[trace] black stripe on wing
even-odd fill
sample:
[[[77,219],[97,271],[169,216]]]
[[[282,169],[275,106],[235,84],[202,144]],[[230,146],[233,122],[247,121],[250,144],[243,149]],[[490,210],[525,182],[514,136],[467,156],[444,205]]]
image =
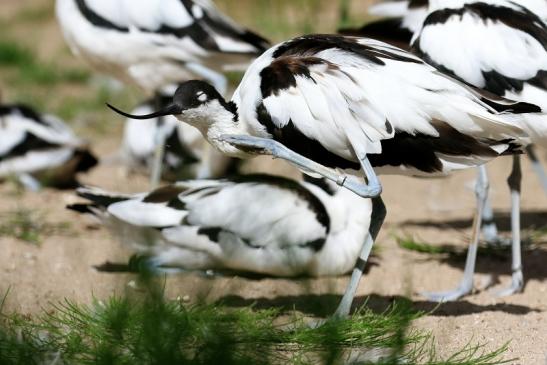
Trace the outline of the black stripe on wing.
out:
[[[476,93],[480,95],[481,101],[486,104],[499,113],[508,112],[515,114],[538,113],[543,110],[537,105],[525,102],[519,102],[501,97],[496,94],[486,90],[477,88],[470,86]]]
[[[45,151],[54,149],[62,147],[57,144],[51,143],[35,136],[34,134],[26,132],[24,138],[18,144],[8,151],[0,156],[0,162],[10,159],[20,157],[32,152]]]
[[[144,203],[158,203],[156,204],[166,203],[168,207],[178,210],[186,210],[186,206],[184,202],[179,198],[179,195],[189,190],[188,188],[183,186],[177,185],[169,185],[167,186],[161,187],[149,193],[143,200]]]
[[[196,19],[192,11],[193,6],[199,6],[192,1],[194,0],[181,0],[188,13],[194,18],[194,23],[203,22],[208,27],[209,27],[217,33],[223,36],[231,38],[251,45],[257,49],[257,54],[264,52],[269,46],[269,41],[257,34],[246,29],[242,31],[233,28],[231,24],[225,22],[221,19],[208,14],[207,10],[202,8],[204,14],[202,18]]]
[[[394,166],[402,166],[411,167],[426,173],[439,173],[443,171],[443,165],[437,154],[449,156],[474,156],[492,158],[500,155],[490,147],[501,144],[508,144],[508,149],[501,155],[506,155],[520,152],[521,147],[510,140],[503,140],[497,141],[484,139],[480,140],[468,135],[463,134],[444,122],[434,121],[432,124],[438,132],[438,137],[418,133],[413,135],[397,130],[393,139],[382,140],[382,153],[367,155],[373,167]]]
[[[278,176],[263,174],[250,174],[248,175],[238,175],[231,177],[225,180],[238,184],[267,184],[285,190],[297,195],[298,197],[306,202],[309,208],[314,214],[317,220],[325,229],[327,235],[330,231],[330,217],[326,208],[321,200],[299,183],[293,180]],[[220,234],[224,232],[236,236],[249,247],[258,249],[264,247],[255,245],[248,238],[242,237],[226,228],[218,227],[199,227],[198,234],[207,236],[212,242],[218,242]],[[321,250],[325,242],[325,237],[313,241],[300,243],[301,247],[309,247],[316,251]],[[186,219],[182,224],[191,225]],[[204,190],[196,190],[197,194]],[[220,188],[214,191],[219,192]],[[190,193],[194,194],[194,189]],[[210,197],[210,194],[205,195]]]
[[[522,91],[526,83],[533,85],[545,90],[547,89],[547,70],[539,70],[535,76],[529,79],[523,80],[516,79],[502,74],[494,70],[488,71],[481,71],[485,82],[483,89],[488,91],[498,96],[503,96],[506,91],[513,91],[518,92]],[[470,86],[475,87],[475,85],[471,85],[460,77],[451,69],[437,62],[427,53],[421,49],[420,40],[419,37],[411,47],[412,52],[420,57],[427,63],[431,65],[443,73],[449,75],[458,80]]]
[[[236,237],[247,246],[250,248],[259,250],[268,248],[268,246],[256,245],[249,239],[244,238],[237,234],[232,231],[224,229],[220,227],[200,227],[198,230],[198,235],[206,236],[211,242],[218,243],[220,239],[222,234],[228,235]],[[315,240],[303,243],[298,245],[300,247],[307,247],[311,249],[316,252],[320,251],[323,247],[325,243],[326,239],[324,238],[320,238]]]
[[[239,175],[229,178],[229,181],[237,183],[247,183],[268,184],[289,191],[298,195],[301,199],[305,200],[310,208],[314,213],[318,222],[325,228],[327,233],[330,232],[330,217],[324,205],[321,200],[299,183],[293,180],[278,176],[263,174],[251,174],[247,175]]]
[[[399,52],[392,52],[387,48],[380,48],[358,43],[359,38],[339,35],[317,34],[315,35],[308,35],[296,38],[280,45],[273,54],[274,59],[285,56],[314,56],[318,53],[330,49],[338,49],[366,59],[378,65],[385,65],[384,59],[394,60],[402,62],[422,63],[422,61],[411,56],[407,57]]]
[[[402,18],[389,18],[375,21],[374,21],[364,25],[360,28],[351,28],[339,29],[337,32],[344,35],[373,38],[385,42],[402,49],[408,50],[413,34],[410,30],[406,29],[402,24],[403,20]]]
[[[82,189],[78,189],[76,192],[78,196],[86,199],[92,202],[89,206],[98,207],[107,207],[112,204],[120,202],[129,200],[131,198],[127,196],[120,196],[110,195],[106,192],[99,192],[91,190]]]
[[[547,26],[538,16],[520,5],[518,10],[511,8],[479,2],[464,4],[461,8],[453,9],[448,8],[435,11],[428,15],[424,23],[424,30],[429,25],[442,24],[446,23],[449,19],[455,16],[462,17],[466,14],[477,16],[489,26],[486,22],[501,23],[516,30],[524,32],[528,34],[539,42],[547,52]],[[504,95],[506,91],[510,90],[519,92],[523,89],[525,82],[539,87],[543,89],[547,88],[547,70],[539,70],[535,76],[529,79],[523,80],[512,78],[502,74],[494,70],[484,71],[483,69],[482,74],[485,80],[485,89],[497,95]],[[441,71],[457,78],[461,80],[459,76],[452,70],[437,62],[421,48],[419,37],[411,47],[413,52]]]
[[[491,146],[507,143],[510,147],[503,154],[519,153],[521,146],[516,144],[509,140],[496,141],[492,140],[480,140],[461,133],[446,123],[442,122],[434,122],[433,125],[438,132],[438,136],[434,136],[418,133],[412,135],[405,132],[396,131],[393,138],[381,140],[382,154],[368,154],[369,159],[373,167],[381,167],[388,166],[413,168],[426,173],[442,173],[443,165],[436,153],[452,156],[475,156],[491,158],[499,155]],[[259,121],[275,139],[290,149],[327,167],[335,168],[359,170],[361,165],[356,161],[346,159],[327,150],[321,143],[306,136],[291,121],[285,126],[281,128],[275,125],[263,104],[259,104],[257,111],[257,117]]]
[[[206,9],[202,8],[203,16],[196,19],[192,8],[200,5],[194,4],[193,0],[181,0],[182,4],[193,20],[191,24],[185,27],[180,27],[176,28],[162,23],[157,29],[138,28],[143,32],[173,35],[178,38],[188,37],[201,47],[207,50],[219,52],[221,50],[211,33],[211,30],[222,36],[228,37],[232,39],[250,44],[257,49],[256,52],[244,52],[251,54],[261,54],[269,45],[268,41],[258,35],[247,30],[242,32],[235,29],[226,23],[218,21],[214,18],[208,15]],[[81,14],[94,26],[106,29],[114,30],[125,33],[129,33],[129,28],[112,22],[95,12],[86,4],[86,0],[75,0]]]
[[[513,8],[481,2],[466,3],[461,8],[446,8],[435,11],[428,15],[423,26],[424,28],[429,25],[442,24],[448,21],[451,17],[456,16],[462,17],[466,14],[477,16],[488,26],[487,21],[502,23],[511,28],[525,32],[535,39],[547,50],[547,25],[535,14],[526,8],[517,4],[514,4],[520,8],[517,10]]]
[[[323,59],[309,56],[310,57],[281,57],[275,60],[267,67],[260,72],[261,83],[260,86],[263,99],[273,95],[278,95],[280,91],[288,89],[297,85],[296,80],[296,76],[302,76],[307,78],[316,83],[311,74],[310,67],[314,65],[323,64],[327,65],[330,69],[339,69],[335,65]]]
[[[410,0],[408,3],[408,7],[409,9],[422,8],[428,8],[429,6],[429,0]]]
[[[118,25],[112,22],[101,16],[94,11],[87,5],[86,0],[75,0],[78,8],[80,12],[85,19],[95,26],[102,28],[119,31],[119,32],[128,33],[129,29],[126,27]]]
[[[36,111],[29,107],[23,104],[5,104],[0,106],[0,118],[8,116],[12,114],[18,114],[25,118],[33,121],[37,123],[42,125],[49,126],[49,125]]]

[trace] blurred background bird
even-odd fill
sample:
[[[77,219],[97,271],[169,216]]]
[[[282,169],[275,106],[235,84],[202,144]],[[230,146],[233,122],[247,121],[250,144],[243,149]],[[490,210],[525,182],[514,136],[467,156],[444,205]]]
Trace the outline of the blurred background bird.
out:
[[[94,167],[98,161],[88,148],[86,143],[77,137],[67,125],[59,119],[51,115],[42,115],[28,106],[20,104],[0,104],[0,180],[13,176],[27,188],[31,190],[39,190],[43,185],[61,188],[73,188],[78,185],[76,175],[80,172],[85,172]]]
[[[211,82],[220,93],[227,94],[227,80],[223,71],[243,71],[250,61],[265,50],[269,44],[265,39],[239,25],[218,10],[211,0],[191,0],[164,2],[160,0],[137,2],[126,0],[105,1],[97,0],[56,0],[57,17],[66,40],[72,51],[98,71],[112,76],[128,84],[137,86],[149,96],[156,95],[155,106],[161,106],[161,89],[175,83],[198,78]],[[162,128],[156,128],[155,143],[155,155],[151,175],[151,186],[156,186],[160,181],[165,140]],[[204,144],[205,149],[210,148]]]

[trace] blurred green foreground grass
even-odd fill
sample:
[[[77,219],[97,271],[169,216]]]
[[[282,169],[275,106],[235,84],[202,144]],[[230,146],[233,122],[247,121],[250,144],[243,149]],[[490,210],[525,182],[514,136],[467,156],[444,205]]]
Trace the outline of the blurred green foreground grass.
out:
[[[164,299],[161,286],[146,280],[145,289],[138,294],[112,298],[105,302],[96,300],[89,307],[66,301],[56,304],[55,309],[35,318],[16,314],[2,314],[0,318],[0,364],[110,364],[114,365],[145,364],[213,364],[232,365],[261,364],[408,364],[485,365],[508,363],[502,359],[505,347],[493,352],[485,352],[482,346],[469,345],[452,355],[440,360],[436,353],[433,338],[426,332],[410,329],[411,322],[422,315],[411,310],[409,302],[399,301],[382,313],[375,313],[365,307],[348,319],[323,321],[307,319],[296,313],[281,313],[276,310],[235,309],[223,306],[202,304],[188,305],[179,300],[171,301]]]

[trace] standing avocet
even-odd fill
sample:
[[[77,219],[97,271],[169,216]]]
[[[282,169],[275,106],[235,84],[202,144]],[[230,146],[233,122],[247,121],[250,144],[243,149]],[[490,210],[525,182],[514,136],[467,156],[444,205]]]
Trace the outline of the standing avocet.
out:
[[[448,1],[430,0],[430,12],[419,32],[415,34],[412,45],[413,51],[429,63],[460,80],[498,96],[504,97],[537,105],[547,111],[547,26],[543,19],[547,18],[547,1],[521,1],[487,0],[476,1],[454,0]],[[500,292],[499,295],[510,295],[523,289],[523,279],[520,246],[520,206],[521,174],[519,156],[514,156],[513,171],[508,180],[512,198],[512,281],[510,287]],[[439,300],[454,300],[472,291],[478,236],[469,247],[468,256],[462,281],[456,290],[440,293],[431,293],[428,297]],[[547,145],[547,118],[542,114],[525,117],[523,125],[527,132],[538,145]],[[486,172],[482,171],[479,177],[478,205],[480,213],[486,204],[488,184]],[[528,149],[537,171],[543,171],[532,150]],[[524,6],[528,6],[542,13],[538,16]],[[547,192],[547,180],[543,174],[542,182]],[[477,224],[480,224],[481,216],[477,216]]]
[[[151,96],[167,85],[197,78],[208,80],[223,94],[227,91],[227,81],[222,72],[230,70],[244,70],[250,61],[266,49],[269,43],[261,37],[241,27],[218,10],[210,0],[148,0],[144,1],[122,0],[56,0],[57,16],[67,42],[74,53],[80,56],[98,71],[111,75],[126,83],[135,85]],[[157,147],[152,180],[152,185],[157,185],[160,176],[164,141],[158,133],[155,143]]]
[[[0,180],[12,176],[19,179],[23,185],[32,190],[37,190],[43,185],[65,188],[74,187],[77,183],[75,177],[77,173],[87,171],[97,164],[97,160],[88,149],[84,141],[76,137],[72,130],[58,118],[50,115],[41,115],[31,108],[20,104],[0,104]]]
[[[369,199],[356,199],[352,192],[325,181],[298,182],[294,180],[270,175],[243,175],[227,180],[205,180],[183,181],[147,193],[127,196],[109,193],[93,188],[80,188],[77,193],[92,203],[69,206],[74,210],[94,214],[129,247],[139,255],[149,257],[146,261],[152,268],[159,269],[234,271],[285,277],[302,276],[332,276],[345,274],[353,268],[367,235],[370,221],[371,203]]]
[[[426,176],[447,174],[451,171],[481,165],[500,155],[518,153],[531,141],[522,126],[524,122],[522,115],[505,115],[495,110],[511,107],[538,113],[539,107],[524,103],[510,105],[504,101],[491,100],[459,82],[441,73],[412,54],[384,43],[368,39],[333,35],[307,35],[276,45],[261,56],[249,67],[232,100],[228,102],[210,85],[201,81],[190,81],[179,87],[170,106],[151,115],[133,116],[112,108],[124,116],[144,119],[173,114],[180,120],[197,128],[212,145],[229,156],[247,158],[259,154],[268,154],[287,160],[309,174],[322,176],[365,197],[373,198],[370,233],[347,290],[337,311],[337,315],[347,315],[369,253],[383,222],[386,211],[380,196],[382,187],[375,171],[387,173]],[[366,182],[354,176],[348,176],[334,168],[349,170],[366,177]]]

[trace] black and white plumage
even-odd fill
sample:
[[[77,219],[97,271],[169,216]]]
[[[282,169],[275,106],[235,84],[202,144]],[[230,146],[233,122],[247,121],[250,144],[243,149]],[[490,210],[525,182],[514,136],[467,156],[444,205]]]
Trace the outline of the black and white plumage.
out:
[[[296,38],[273,47],[251,64],[231,101],[227,103],[214,88],[199,80],[183,84],[176,92],[171,106],[150,115],[132,116],[111,107],[123,115],[143,119],[172,114],[182,121],[198,128],[209,142],[225,154],[244,158],[259,153],[268,154],[287,160],[308,173],[325,177],[365,197],[374,197],[369,239],[363,248],[360,264],[365,262],[385,216],[385,209],[379,196],[383,190],[375,172],[425,176],[446,174],[452,171],[484,164],[499,155],[517,153],[531,141],[522,128],[523,116],[518,114],[510,115],[499,111],[511,108],[526,112],[540,112],[535,105],[490,99],[458,81],[441,73],[412,54],[384,43],[368,39],[330,35],[311,35]],[[357,267],[337,313],[347,315],[363,268]],[[366,183],[332,169],[361,170],[367,179]]]
[[[430,12],[421,29],[415,36],[412,46],[414,52],[436,67],[467,83],[506,98],[535,104],[547,111],[547,25],[544,21],[547,17],[547,9],[541,14],[536,14],[529,10],[528,6],[534,7],[535,1],[511,1],[499,0],[469,1],[460,0],[446,3],[431,1]],[[547,144],[547,123],[542,123],[534,118],[525,125],[527,132],[537,144]]]
[[[152,0],[142,1],[120,0],[56,0],[57,16],[65,37],[73,52],[81,56],[96,69],[142,89],[159,100],[159,92],[162,88],[195,78],[208,80],[224,95],[227,91],[228,81],[222,72],[232,70],[244,70],[250,61],[264,51],[269,44],[265,39],[240,26],[219,11],[211,0]],[[155,135],[155,154],[151,178],[152,186],[157,186],[161,177],[164,141],[161,135]]]
[[[368,231],[371,208],[370,200],[355,200],[352,193],[345,189],[340,189],[327,182],[320,184],[304,182],[268,175],[248,175],[229,180],[199,180],[179,182],[147,193],[128,196],[114,194],[91,188],[79,188],[78,194],[92,202],[87,205],[76,205],[71,208],[81,212],[92,212],[127,245],[139,254],[149,257],[148,262],[154,267],[162,269],[233,271],[287,277],[306,275],[311,276],[329,276],[345,274],[353,268]]]
[[[2,104],[0,108],[0,179],[12,176],[18,177],[24,184],[33,189],[39,188],[41,184],[63,188],[76,185],[75,175],[80,172],[84,172],[97,165],[97,160],[89,150],[81,139],[77,138],[71,129],[59,119],[50,115],[40,115],[28,106],[15,104]]]
[[[121,153],[122,160],[130,169],[138,171],[151,171],[154,159],[155,145],[155,138],[159,128],[165,142],[165,152],[163,156],[162,178],[169,181],[193,179],[219,178],[236,172],[240,161],[223,155],[211,146],[197,129],[185,123],[180,123],[174,116],[165,116],[162,121],[158,118],[142,121],[127,119],[125,125]],[[139,105],[132,113],[139,114],[151,113],[154,109],[155,103],[151,100]],[[168,96],[163,95],[161,104],[166,105],[172,101],[172,95]]]
[[[113,76],[127,83],[132,84],[151,94],[167,85],[195,78],[203,78],[212,82],[219,88],[226,89],[226,81],[221,72],[233,69],[244,69],[250,60],[263,52],[268,46],[268,42],[261,37],[240,26],[219,11],[210,0],[152,0],[142,1],[120,0],[56,0],[57,16],[66,40],[73,52],[81,56],[97,70]]]
[[[243,158],[251,156],[223,139],[223,134],[246,135],[276,140],[296,152],[326,166],[359,171],[360,165],[356,150],[366,151],[372,165],[378,172],[425,176],[446,174],[452,171],[482,164],[500,155],[518,152],[529,140],[521,125],[523,117],[497,112],[515,107],[532,113],[540,110],[535,106],[523,103],[505,104],[504,100],[491,100],[459,82],[437,71],[412,54],[380,42],[368,39],[328,35],[317,35],[300,37],[273,47],[253,63],[245,75],[231,102],[227,102],[211,87],[201,81],[192,81],[184,84],[176,91],[173,104],[159,114],[175,114],[178,119],[196,127],[208,141],[225,154]]]
[[[495,0],[483,0],[479,1],[461,0],[442,1],[430,0],[429,13],[420,30],[413,38],[412,50],[440,70],[466,83],[482,89],[495,95],[538,105],[543,111],[547,110],[547,15],[547,2],[543,0],[523,0],[517,1]],[[519,157],[514,157],[513,170],[508,180],[512,198],[512,283],[508,289],[501,291],[499,295],[509,295],[522,290],[524,284],[520,251],[520,206],[521,174]],[[462,282],[456,290],[443,293],[433,293],[428,296],[434,299],[455,299],[472,291],[478,238],[478,231],[473,234]],[[547,117],[543,114],[526,114],[522,126],[536,144],[547,146]],[[487,215],[492,216],[487,203],[488,184],[486,172],[481,170],[477,187],[478,209],[474,226],[480,226],[482,211],[489,211]],[[547,177],[530,147],[529,152],[534,167],[547,190]]]

